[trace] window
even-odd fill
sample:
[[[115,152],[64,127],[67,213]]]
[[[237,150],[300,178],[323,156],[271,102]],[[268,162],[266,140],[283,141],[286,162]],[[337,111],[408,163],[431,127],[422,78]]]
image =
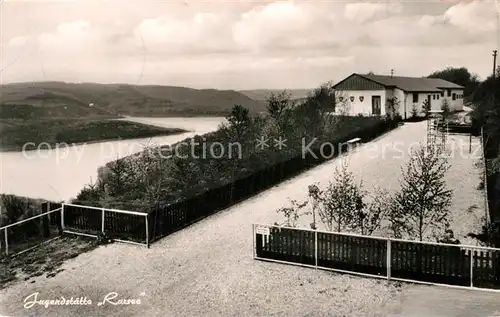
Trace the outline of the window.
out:
[[[440,98],[440,94],[437,94],[437,100],[441,99]]]
[[[441,97],[444,97],[444,91],[441,91]]]
[[[447,96],[450,97],[451,95],[451,89],[448,89],[447,92]]]
[[[342,102],[344,98],[343,97],[339,97],[339,101]]]
[[[355,100],[354,96],[350,96],[350,101],[353,102],[354,102],[354,98]]]
[[[436,100],[436,95],[433,95],[433,100]]]
[[[454,92],[452,95],[452,100],[456,100],[456,95]]]
[[[418,103],[418,93],[413,93],[413,103]]]

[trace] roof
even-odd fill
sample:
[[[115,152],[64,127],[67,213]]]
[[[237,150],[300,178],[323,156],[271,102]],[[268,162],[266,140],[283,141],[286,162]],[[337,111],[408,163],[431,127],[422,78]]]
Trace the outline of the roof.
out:
[[[464,89],[464,87],[447,81],[442,79],[435,78],[417,77],[388,76],[381,75],[361,74],[357,74],[355,73],[348,77],[349,78],[356,75],[382,85],[388,88],[392,88],[396,87],[407,92],[439,92],[443,89]],[[337,85],[341,83],[339,82]]]

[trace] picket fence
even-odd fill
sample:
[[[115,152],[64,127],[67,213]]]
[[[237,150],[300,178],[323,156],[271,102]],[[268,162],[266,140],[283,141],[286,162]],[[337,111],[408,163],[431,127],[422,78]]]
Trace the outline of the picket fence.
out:
[[[423,283],[492,290],[500,290],[500,249],[483,247],[425,242],[341,233],[295,228],[288,228],[270,225],[253,225],[254,249],[254,259],[298,265],[372,277],[411,282]]]

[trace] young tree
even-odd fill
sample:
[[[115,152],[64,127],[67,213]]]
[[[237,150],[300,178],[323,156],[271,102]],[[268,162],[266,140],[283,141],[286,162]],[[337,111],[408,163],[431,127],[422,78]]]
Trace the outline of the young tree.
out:
[[[393,119],[397,116],[399,115],[400,102],[398,98],[395,96],[392,97],[387,99],[387,105],[389,109],[389,115],[391,119]]]
[[[415,118],[413,119],[417,118],[418,114],[417,105],[415,104],[412,105],[411,114],[411,118]]]
[[[395,236],[400,236],[403,234],[421,241],[428,236],[429,229],[436,238],[442,237],[445,230],[449,228],[448,212],[451,205],[452,194],[452,190],[448,189],[444,180],[445,174],[449,168],[446,156],[439,148],[430,146],[422,146],[413,152],[409,162],[403,172],[401,183],[401,189],[396,194],[390,216],[391,228]]]
[[[340,232],[345,229],[351,227],[354,220],[353,215],[365,207],[363,200],[364,194],[361,183],[359,185],[355,183],[355,179],[353,173],[348,170],[348,166],[346,162],[342,162],[341,167],[336,167],[333,179],[324,191],[309,190],[310,196],[317,207],[318,214],[322,223],[326,226],[327,230]]]
[[[322,85],[310,93],[304,102],[294,107],[293,116],[297,126],[301,131],[303,135],[312,136],[319,136],[324,132],[325,124],[325,118],[327,114],[335,109],[335,92],[333,88],[333,84],[329,82]]]
[[[429,113],[431,109],[431,105],[429,100],[427,99],[425,99],[422,106],[422,111],[427,119],[429,117]]]
[[[237,140],[240,140],[244,135],[249,126],[250,120],[249,111],[250,110],[240,105],[234,105],[230,114],[226,118],[229,123],[231,129],[235,131]]]
[[[451,114],[451,110],[448,99],[444,98],[446,99],[443,99],[441,109],[443,112],[443,116],[446,120],[447,117],[448,119]]]
[[[125,159],[119,159],[111,162],[106,165],[106,171],[102,172],[105,191],[107,197],[113,197],[117,198],[122,196],[135,190],[134,185],[134,175],[136,175],[131,163]]]
[[[286,218],[285,223],[289,226],[295,226],[300,216],[312,214],[312,223],[310,223],[311,229],[316,230],[317,226],[316,218],[319,217],[321,222],[324,224],[327,230],[340,232],[345,229],[365,235],[370,235],[381,227],[382,222],[386,217],[390,210],[390,202],[391,198],[386,191],[376,189],[369,204],[364,202],[366,192],[362,189],[362,184],[355,184],[353,175],[347,169],[347,165],[343,164],[336,172],[335,180],[329,184],[326,190],[320,190],[318,184],[313,184],[308,186],[308,196],[309,200],[302,203],[292,202],[292,207],[279,208],[278,213],[283,213]],[[311,206],[311,211],[299,213],[306,205]]]
[[[283,207],[277,210],[277,214],[283,214],[286,219],[282,224],[277,223],[274,224],[280,226],[293,227],[293,228],[297,227],[297,223],[301,216],[310,214],[311,213],[306,211],[301,213],[301,211],[307,206],[308,202],[307,201],[301,202],[296,201],[298,200],[290,200],[290,207]]]
[[[225,131],[225,145],[227,148],[227,157],[221,158],[228,162],[228,169],[230,173],[231,186],[230,191],[231,202],[233,198],[235,182],[240,171],[240,166],[242,162],[242,157],[239,157],[240,153],[232,153],[234,149],[229,149],[229,146],[236,146],[238,152],[243,152],[243,147],[249,143],[254,141],[252,133],[252,123],[253,121],[249,114],[249,110],[241,105],[234,105],[230,114],[226,118],[229,123],[229,127],[221,127],[221,131]]]
[[[270,116],[276,124],[280,133],[284,134],[288,125],[289,115],[290,110],[292,106],[291,97],[291,93],[286,91],[286,90],[278,94],[272,93],[267,100],[267,110]]]
[[[353,220],[350,229],[363,235],[372,235],[377,229],[381,228],[382,222],[390,213],[391,204],[392,198],[387,191],[380,189],[375,189],[371,197],[371,201],[368,203],[362,203],[356,211],[353,215]]]
[[[317,228],[317,223],[316,216],[318,208],[318,207],[321,202],[322,191],[319,188],[318,184],[316,182],[315,184],[309,185],[308,188],[308,197],[311,203],[311,212],[313,217],[312,222],[310,225],[311,229],[316,230]]]

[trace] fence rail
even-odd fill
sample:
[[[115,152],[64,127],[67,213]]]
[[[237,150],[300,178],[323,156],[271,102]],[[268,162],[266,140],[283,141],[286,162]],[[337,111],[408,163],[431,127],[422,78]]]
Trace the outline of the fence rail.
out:
[[[330,140],[337,150],[329,147],[322,149],[320,147],[311,149],[312,153],[300,154],[230,183],[217,188],[213,188],[195,196],[172,204],[157,207],[150,214],[150,236],[153,240],[157,240],[219,211],[229,207],[240,201],[250,197],[306,170],[348,151],[353,146],[347,142],[355,138],[361,138],[365,143],[399,126],[398,121],[381,121],[370,126],[343,133],[334,140]]]
[[[269,225],[253,225],[254,253],[254,258],[261,260],[280,262],[355,274],[405,281],[457,286],[500,290],[500,249],[484,247],[413,241],[397,239],[320,231],[306,229],[288,228]]]
[[[4,255],[18,255],[34,248],[41,244],[52,240],[58,237],[62,232],[57,220],[62,209],[60,207],[19,221],[11,224],[0,227],[0,249]]]
[[[312,153],[293,157],[230,183],[216,188],[206,189],[200,193],[195,193],[179,202],[161,205],[161,203],[149,213],[74,204],[59,204],[45,203],[45,206],[61,208],[61,213],[55,212],[49,221],[50,225],[59,227],[61,232],[92,237],[97,237],[102,233],[116,241],[145,245],[149,247],[149,243],[159,239],[256,194],[280,182],[349,150],[352,146],[347,141],[356,138],[361,138],[365,143],[399,126],[398,121],[378,121],[369,125],[342,132],[330,143],[337,144],[338,151],[327,147],[326,151],[319,147],[311,149]],[[332,150],[332,153],[324,153]],[[16,223],[12,227],[20,225]]]
[[[97,238],[100,234],[104,234],[110,239],[121,242],[144,245],[148,247],[150,239],[148,225],[148,213],[105,208],[63,203],[61,212],[62,226],[63,232],[77,235],[92,236]]]
[[[104,234],[112,240],[127,243],[149,246],[148,213],[94,207],[72,204],[42,203],[42,209],[47,211],[35,216],[4,226],[0,228],[0,248],[3,254],[13,256],[26,252],[42,244],[62,236],[64,233],[98,238],[100,234]]]
[[[485,153],[485,149],[486,143],[485,143],[483,127],[481,127],[480,136],[481,144],[483,148],[482,154],[483,176],[483,186],[485,205],[485,220],[487,225],[490,224],[491,218],[489,209],[490,201],[489,203],[488,188],[488,178],[487,167],[488,169]]]

